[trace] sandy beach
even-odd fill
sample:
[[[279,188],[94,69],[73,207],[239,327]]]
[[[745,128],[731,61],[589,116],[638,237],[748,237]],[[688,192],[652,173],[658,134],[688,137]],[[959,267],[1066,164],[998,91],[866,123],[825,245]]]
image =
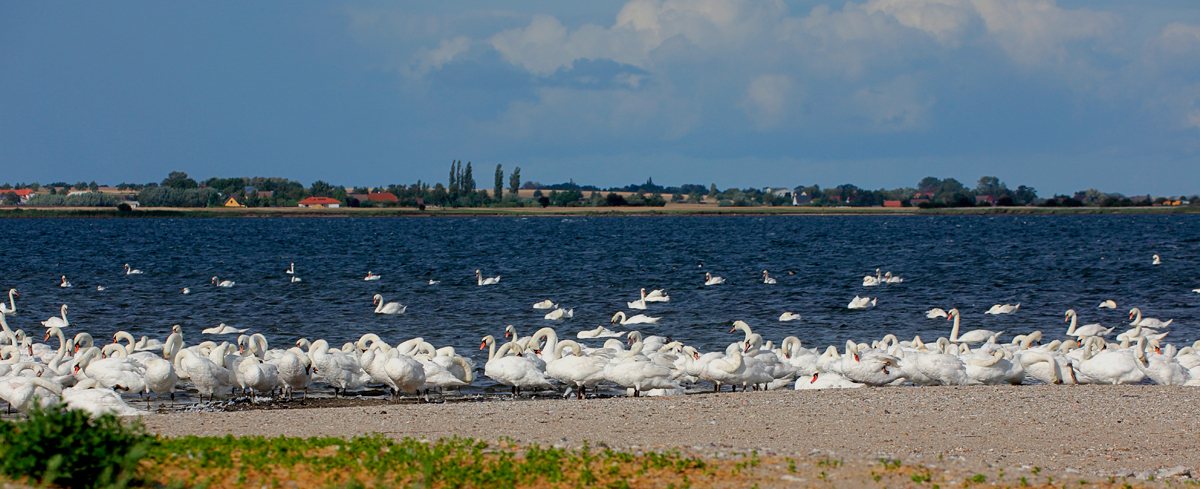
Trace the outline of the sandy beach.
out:
[[[755,450],[764,457],[789,457],[811,461],[825,456],[868,464],[884,456],[916,464],[954,464],[968,471],[1043,470],[1097,477],[1145,475],[1179,466],[1189,469],[1200,468],[1199,420],[1200,392],[1189,387],[1125,386],[904,387],[900,388],[700,394],[659,398],[557,399],[467,401],[425,404],[373,404],[348,407],[156,414],[143,418],[149,431],[163,435],[351,436],[378,432],[395,437],[471,437],[493,442],[506,437],[516,444],[579,447],[585,442],[629,450],[679,450],[706,456]]]

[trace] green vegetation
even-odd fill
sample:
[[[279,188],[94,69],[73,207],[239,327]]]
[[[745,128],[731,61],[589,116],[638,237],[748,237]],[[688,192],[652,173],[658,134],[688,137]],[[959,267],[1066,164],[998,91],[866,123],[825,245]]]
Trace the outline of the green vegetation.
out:
[[[46,409],[34,408],[25,422],[0,421],[0,472],[9,477],[18,478],[26,477],[45,485],[54,484],[65,487],[82,488],[121,486],[130,483],[136,474],[138,463],[154,440],[137,424],[126,426],[115,416],[107,415],[91,420],[86,412],[75,410],[67,411],[61,405]]]

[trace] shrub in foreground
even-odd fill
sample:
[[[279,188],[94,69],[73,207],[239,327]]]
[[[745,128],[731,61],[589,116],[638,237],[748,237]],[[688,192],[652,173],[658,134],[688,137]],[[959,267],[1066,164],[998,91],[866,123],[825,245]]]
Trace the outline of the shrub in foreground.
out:
[[[136,474],[138,464],[155,439],[146,434],[140,424],[125,426],[117,416],[105,415],[92,420],[85,411],[67,410],[61,405],[44,409],[36,408],[30,411],[28,419],[23,421],[0,421],[0,473],[13,478],[27,477],[44,485],[52,484],[73,488],[88,488],[127,485]]]

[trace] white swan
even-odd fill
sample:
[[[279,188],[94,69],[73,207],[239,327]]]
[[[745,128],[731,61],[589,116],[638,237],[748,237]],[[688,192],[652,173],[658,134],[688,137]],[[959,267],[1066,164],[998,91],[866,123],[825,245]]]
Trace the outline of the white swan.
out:
[[[1156,318],[1143,318],[1140,309],[1136,308],[1132,308],[1130,311],[1129,316],[1131,320],[1131,325],[1136,326],[1141,326],[1149,328],[1164,328],[1170,325],[1173,321],[1173,319],[1164,322]]]
[[[121,396],[111,389],[106,388],[94,379],[85,379],[74,386],[61,391],[61,399],[68,409],[85,411],[93,418],[108,414],[119,416],[137,416],[145,413],[134,408],[125,403]]]
[[[481,286],[498,284],[500,281],[500,276],[484,278],[481,273],[481,271],[477,269],[475,273],[477,280],[477,285]]]
[[[285,273],[290,275],[295,273],[294,268],[294,263],[290,263],[289,269],[285,271]]]
[[[381,279],[381,275],[375,274],[371,271],[368,271],[368,274],[364,277],[363,281],[376,281]]]
[[[391,302],[385,303],[383,296],[380,294],[375,294],[373,298],[373,302],[376,306],[373,313],[380,314],[394,315],[397,314],[404,314],[407,308],[408,307],[397,302]]]
[[[971,344],[984,342],[1003,334],[1003,331],[997,332],[982,329],[972,330],[960,335],[959,334],[960,321],[961,313],[955,308],[948,312],[949,316],[947,319],[954,321],[951,334],[949,341],[953,343],[964,343]]]
[[[866,297],[862,297],[856,296],[847,306],[848,309],[855,310],[869,309],[875,307],[877,303],[877,298],[873,299]]]
[[[98,291],[102,291],[106,290],[106,288],[102,286],[98,285],[96,287],[97,292]]]
[[[184,287],[182,290],[182,294],[186,295],[191,293],[190,288]]]
[[[217,276],[213,276],[210,283],[219,287],[223,287],[227,288],[235,286],[235,281],[225,280],[223,281],[219,280]]]
[[[544,319],[549,320],[560,320],[566,318],[573,318],[573,309],[556,308],[556,309],[548,313],[544,317]]]
[[[992,306],[985,314],[991,314],[995,315],[1002,314],[1009,314],[1014,312],[1018,310],[1020,306],[1019,302],[1017,305],[1006,304],[1002,305],[998,304]]]
[[[1103,340],[1098,337],[1090,337],[1079,350],[1082,354],[1078,362],[1073,362],[1076,371],[1083,376],[1079,380],[1085,383],[1116,384],[1136,384],[1145,379],[1145,375],[1138,367],[1134,352],[1128,349],[1116,350],[1105,349]]]
[[[1114,300],[1109,299],[1111,300],[1106,300],[1101,303],[1098,307],[1099,308],[1115,309],[1118,307],[1117,306]]]
[[[620,324],[620,325],[639,324],[657,324],[660,318],[658,317],[650,317],[642,314],[638,314],[627,318],[624,312],[619,311],[612,317],[611,324],[615,325]]]
[[[557,305],[547,298],[546,300],[540,301],[533,304],[532,307],[534,309],[544,310],[553,309],[557,307]]]
[[[15,301],[15,297],[19,295],[16,289],[14,288],[9,290],[9,304],[5,304],[0,301],[0,313],[11,315],[16,313]]]
[[[721,277],[712,275],[706,272],[704,285],[716,285],[725,283],[725,279]]]
[[[795,390],[813,390],[839,388],[858,388],[865,387],[867,384],[857,383],[852,381],[835,372],[817,372],[812,374],[811,378],[799,379],[795,382]]]
[[[904,377],[904,373],[898,366],[900,359],[891,355],[871,350],[860,353],[859,346],[849,339],[846,345],[846,354],[842,358],[840,373],[848,379],[854,382],[874,386],[881,386],[890,384],[896,380]]]
[[[327,340],[322,339],[314,342],[310,345],[307,353],[313,364],[315,372],[319,372],[322,377],[334,390],[336,397],[339,392],[344,395],[347,389],[358,389],[365,385],[364,373],[357,360],[346,352],[339,350],[330,350]]]
[[[1156,254],[1152,256],[1152,265],[1160,265],[1162,262],[1159,256],[1159,255]]]
[[[602,325],[592,330],[581,331],[576,334],[577,338],[583,339],[600,338],[614,338],[623,336],[628,332],[617,332],[610,330]]]
[[[1065,321],[1070,323],[1069,329],[1066,333],[1067,336],[1074,336],[1081,338],[1092,336],[1108,336],[1112,332],[1114,328],[1105,328],[1101,325],[1097,323],[1085,325],[1077,328],[1077,312],[1073,309],[1068,309],[1065,314]]]
[[[647,293],[643,287],[641,290],[642,300],[646,302],[670,302],[670,297],[664,293],[664,289],[657,289]]]
[[[587,387],[595,387],[606,380],[605,369],[610,359],[600,356],[583,356],[579,343],[571,340],[561,340],[553,347],[551,359],[547,364],[546,375],[562,383],[575,386],[577,399],[584,399]],[[563,356],[562,351],[567,348],[571,348],[573,355]]]
[[[925,312],[927,318],[934,319],[942,317],[949,317],[946,311],[940,308],[932,308]]]
[[[176,360],[180,373],[186,373],[187,377],[198,391],[201,401],[207,396],[211,400],[217,397],[228,397],[232,385],[230,371],[218,365],[206,357],[201,356],[189,349],[183,349],[176,356]]]
[[[629,349],[604,367],[604,376],[607,380],[620,386],[633,389],[633,396],[638,397],[642,391],[647,391],[655,389],[680,389],[679,384],[671,379],[672,373],[671,368],[649,360],[642,352],[644,345],[641,341],[635,341]]]
[[[72,287],[72,284],[66,279],[65,275],[61,277],[61,281],[59,285],[59,287],[64,288],[68,288]]]
[[[958,345],[951,344],[943,339],[939,341],[939,345],[947,350],[942,352],[921,353],[915,354],[914,365],[918,371],[933,382],[942,385],[969,385],[973,383],[972,379],[967,375],[965,365],[957,355]]]
[[[64,328],[69,326],[70,324],[66,317],[67,304],[63,304],[60,309],[61,317],[51,317],[40,323],[47,328],[54,327]]]
[[[439,280],[430,279],[428,282],[428,285],[437,285],[441,283],[441,281]]]
[[[101,353],[100,349],[93,347],[84,352],[77,360],[75,368],[77,372],[82,372],[86,378],[94,378],[106,387],[134,392],[143,392],[146,388],[144,376],[145,372],[145,367],[139,363],[130,360],[124,357],[124,348],[111,349],[116,355],[111,357],[97,360],[96,357]]]
[[[901,283],[905,280],[903,278],[896,276],[895,277],[891,271],[888,271],[882,279],[883,283],[893,284],[896,283]]]
[[[29,377],[13,376],[0,379],[0,397],[7,401],[12,408],[26,414],[33,406],[32,401],[38,398],[38,403],[43,409],[58,403],[62,388],[60,384],[37,377]]]
[[[136,269],[132,269],[130,265],[128,263],[124,264],[125,274],[128,275],[138,274],[142,274],[144,273],[140,270]]]
[[[292,276],[289,281],[292,283],[302,282],[303,281],[300,277],[296,276]]]
[[[862,286],[866,287],[873,286],[879,286],[882,282],[882,278],[880,274],[881,270],[877,268],[875,276],[864,276]]]
[[[627,306],[629,309],[640,310],[647,310],[647,305],[645,299],[638,299],[638,300],[627,302]]]
[[[216,326],[202,330],[202,334],[214,334],[218,335],[233,334],[237,334],[242,333],[248,330],[248,328],[244,328],[240,329],[229,326],[224,323],[221,323]]]
[[[779,321],[784,322],[800,320],[802,315],[789,312],[785,312],[779,317]]]
[[[1189,370],[1169,356],[1157,353],[1151,354],[1147,352],[1147,342],[1145,337],[1140,337],[1135,350],[1135,366],[1155,383],[1161,385],[1185,385],[1190,379]]]
[[[506,343],[497,350],[493,336],[489,335],[483,338],[480,349],[489,348],[488,360],[485,365],[484,374],[498,383],[512,387],[514,396],[520,396],[520,388],[548,388],[552,387],[542,371],[538,369],[528,360],[518,355],[520,348],[513,342]],[[510,351],[514,355],[507,355]]]
[[[769,277],[768,272],[767,270],[763,270],[762,274],[763,276],[763,283],[766,284],[776,284],[777,280],[773,278]]]

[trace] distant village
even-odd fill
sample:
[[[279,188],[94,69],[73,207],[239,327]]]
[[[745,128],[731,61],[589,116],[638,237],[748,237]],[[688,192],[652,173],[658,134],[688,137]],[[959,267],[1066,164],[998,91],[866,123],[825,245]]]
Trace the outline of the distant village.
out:
[[[297,181],[276,177],[211,178],[198,182],[182,172],[171,172],[163,181],[141,184],[100,185],[96,183],[0,184],[0,206],[57,207],[187,207],[307,207],[311,208],[386,207],[444,208],[449,207],[536,207],[704,206],[737,207],[778,206],[929,208],[949,207],[1010,206],[1074,207],[1183,206],[1200,204],[1200,196],[1176,196],[1126,195],[1090,189],[1067,195],[1039,196],[1033,187],[1022,185],[1012,188],[995,177],[982,177],[971,187],[951,178],[925,177],[913,187],[871,190],[848,184],[831,187],[810,186],[719,189],[716,184],[700,185],[661,186],[648,179],[645,183],[605,188],[569,182],[549,185],[521,180],[520,167],[507,173],[497,164],[491,188],[478,188],[472,164],[454,160],[451,165],[448,182],[432,184],[421,182],[373,187],[344,187],[317,180],[307,187]]]

